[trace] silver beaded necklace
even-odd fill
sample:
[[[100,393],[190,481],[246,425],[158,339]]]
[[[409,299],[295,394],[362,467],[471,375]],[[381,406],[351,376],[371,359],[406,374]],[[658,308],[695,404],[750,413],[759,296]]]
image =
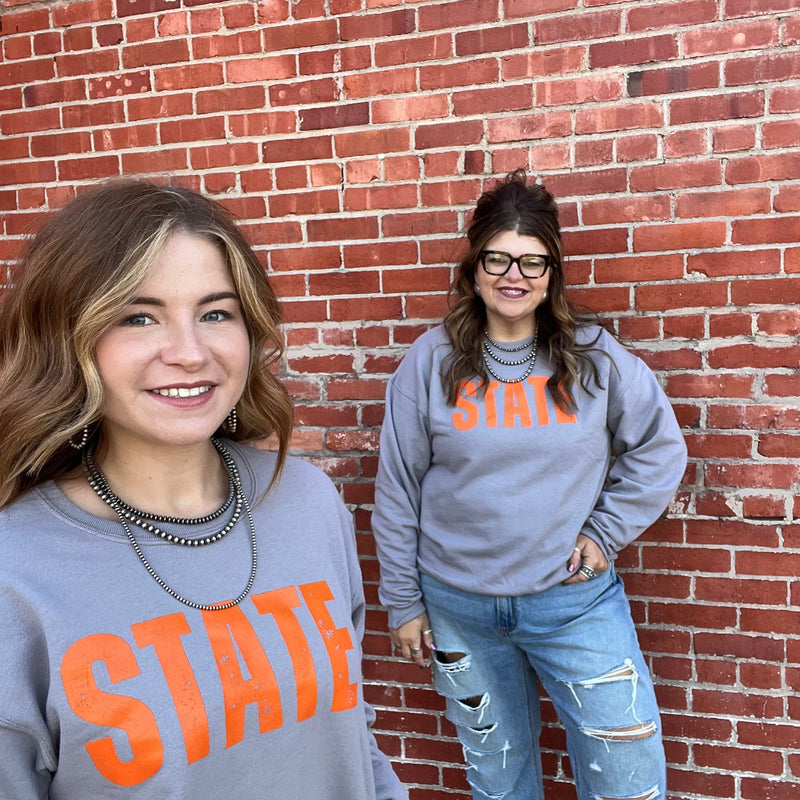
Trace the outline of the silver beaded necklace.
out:
[[[490,338],[488,331],[484,331],[484,336],[482,344],[482,354],[484,363],[489,374],[497,380],[503,383],[517,383],[526,379],[531,373],[535,365],[538,347],[538,327],[534,332],[532,338],[514,347],[506,347]],[[497,374],[490,363],[490,359],[501,366],[517,366],[526,365],[524,372],[521,376],[514,378],[504,378]],[[506,359],[499,355],[497,351],[504,353],[517,353],[530,348],[526,355],[519,359]]]
[[[127,505],[110,490],[105,476],[94,461],[92,448],[84,452],[83,463],[90,485],[100,499],[115,512],[137,556],[149,574],[164,591],[180,602],[194,609],[210,611],[227,609],[239,604],[250,592],[254,583],[257,570],[257,537],[251,508],[241,486],[238,470],[229,452],[217,439],[211,440],[221,457],[233,489],[234,500],[226,501],[228,508],[233,501],[235,505],[234,516],[221,532],[203,540],[187,539],[170,535],[154,527],[152,532],[169,542],[189,546],[196,546],[195,542],[206,544],[219,540],[231,530],[240,516],[241,508],[245,509],[249,524],[251,549],[251,570],[245,589],[234,599],[223,603],[203,604],[185,598],[166,583],[148,561],[128,524],[128,520],[140,525],[133,517],[153,519],[174,524],[201,524],[198,520],[209,521],[224,513],[218,510],[205,517],[189,519],[148,514]]]
[[[93,448],[85,448],[83,459],[84,469],[88,482],[98,496],[118,513],[122,513],[126,520],[171,543],[195,547],[211,544],[227,535],[234,527],[241,515],[242,505],[241,496],[234,490],[239,477],[235,462],[218,440],[211,439],[222,460],[229,478],[229,496],[220,508],[205,516],[192,518],[174,517],[159,515],[137,509],[124,501],[112,490],[104,474],[95,462]],[[180,537],[166,532],[150,522],[167,523],[177,525],[202,525],[217,519],[229,508],[234,503],[234,510],[231,518],[221,530],[210,536],[199,538]]]

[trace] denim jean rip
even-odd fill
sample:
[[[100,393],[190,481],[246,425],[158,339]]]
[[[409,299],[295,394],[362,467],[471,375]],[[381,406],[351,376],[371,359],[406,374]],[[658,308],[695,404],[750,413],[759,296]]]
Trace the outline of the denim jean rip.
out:
[[[584,734],[606,741],[633,741],[639,739],[648,738],[656,733],[658,727],[654,721],[644,722],[638,718],[635,712],[635,706],[639,676],[633,663],[630,659],[626,659],[622,665],[608,672],[596,677],[579,681],[575,683],[565,682],[572,694],[579,708],[583,707],[575,687],[579,687],[588,690],[600,685],[623,681],[631,681],[631,701],[625,712],[631,714],[636,724],[629,726],[613,728],[604,728],[584,726],[581,729]],[[645,800],[650,800],[650,795],[644,795]],[[637,796],[634,800],[640,800]]]
[[[657,800],[661,795],[659,788],[655,786],[643,793],[631,796],[615,797],[604,795],[594,795],[592,800]]]

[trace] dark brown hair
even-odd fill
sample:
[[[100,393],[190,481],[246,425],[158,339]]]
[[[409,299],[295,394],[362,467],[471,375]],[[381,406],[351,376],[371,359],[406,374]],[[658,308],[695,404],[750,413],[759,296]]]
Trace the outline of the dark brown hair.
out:
[[[502,232],[509,231],[540,239],[556,262],[550,269],[547,298],[535,309],[539,346],[547,348],[554,370],[546,385],[559,408],[571,412],[575,410],[573,395],[576,382],[589,392],[588,378],[599,384],[598,370],[590,356],[596,339],[588,344],[576,344],[576,329],[588,323],[566,299],[562,259],[562,242],[556,201],[544,186],[527,181],[525,171],[517,170],[483,193],[478,200],[467,230],[468,250],[461,260],[451,288],[451,307],[444,319],[444,325],[453,346],[453,353],[443,364],[443,386],[451,404],[455,403],[463,382],[478,376],[485,390],[488,377],[481,353],[483,333],[487,323],[486,306],[474,287],[480,254],[491,239]]]

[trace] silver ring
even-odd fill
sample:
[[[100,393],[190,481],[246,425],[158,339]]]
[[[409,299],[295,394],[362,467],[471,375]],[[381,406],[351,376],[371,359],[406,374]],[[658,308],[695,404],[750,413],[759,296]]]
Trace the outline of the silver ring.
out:
[[[423,631],[423,634],[431,634],[432,632],[432,630],[430,629],[426,629],[428,630]]]
[[[582,565],[578,571],[584,575],[589,581],[597,577],[597,573],[593,569],[587,565]]]
[[[410,648],[410,652],[413,654],[417,654],[421,652],[421,649],[419,648]]]
[[[576,547],[573,548],[573,551],[575,552],[582,553],[581,548],[580,548],[576,546]]]

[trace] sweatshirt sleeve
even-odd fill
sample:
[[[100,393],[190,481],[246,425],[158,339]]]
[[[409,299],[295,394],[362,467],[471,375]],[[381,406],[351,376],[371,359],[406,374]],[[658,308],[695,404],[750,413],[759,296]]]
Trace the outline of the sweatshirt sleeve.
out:
[[[49,659],[42,635],[28,606],[16,593],[3,586],[2,576],[0,576],[0,708],[0,797],[4,800],[45,800],[48,796],[51,779],[56,767],[56,754],[44,716],[44,707],[48,684],[47,674]]]
[[[388,758],[379,748],[371,729],[376,719],[376,713],[370,704],[362,700],[369,744],[376,800],[408,800],[408,795],[394,771]],[[340,516],[345,539],[345,545],[350,566],[351,618],[361,654],[361,644],[365,630],[365,615],[366,609],[362,579],[356,548],[352,517],[344,505],[340,502]]]
[[[381,568],[380,599],[389,609],[389,626],[395,629],[425,611],[419,586],[417,558],[422,480],[431,463],[431,436],[428,418],[418,407],[417,403],[397,387],[397,381],[393,378],[389,383],[386,396],[385,417],[381,434],[379,467],[376,482],[375,506],[372,518],[372,524]]]
[[[614,364],[610,368],[608,422],[614,456],[605,485],[582,531],[601,545],[607,554],[614,555],[637,537],[660,516],[672,498],[686,468],[686,446],[670,403],[650,369],[639,359],[618,345],[612,351]]]

